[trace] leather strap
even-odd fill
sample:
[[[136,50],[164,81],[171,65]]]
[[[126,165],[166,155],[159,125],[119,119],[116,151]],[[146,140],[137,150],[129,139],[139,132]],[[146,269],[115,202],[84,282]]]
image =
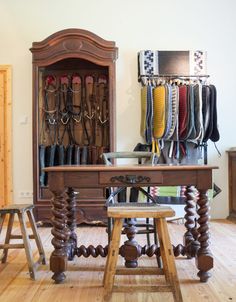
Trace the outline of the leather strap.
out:
[[[80,163],[80,146],[76,145],[74,145],[73,154],[73,164],[78,165],[80,165],[81,161]]]
[[[82,165],[86,165],[88,161],[88,147],[87,146],[83,146],[81,157],[81,163]]]
[[[73,155],[73,147],[75,147],[71,144],[67,146],[66,149],[66,164],[68,165],[72,165],[73,161],[72,163]]]

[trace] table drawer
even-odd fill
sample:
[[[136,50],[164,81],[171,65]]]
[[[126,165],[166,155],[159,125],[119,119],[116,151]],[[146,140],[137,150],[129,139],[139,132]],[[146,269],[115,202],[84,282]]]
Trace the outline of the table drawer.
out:
[[[79,200],[84,199],[94,200],[99,199],[105,199],[105,189],[103,188],[79,188],[78,191],[79,193],[78,198]]]
[[[163,183],[163,175],[161,171],[155,172],[157,171],[148,171],[150,172],[144,171],[126,171],[128,172],[123,171],[121,172],[100,172],[99,175],[99,182],[100,184],[109,185],[107,184],[114,185],[127,185],[127,186],[131,185],[131,186],[135,185],[137,186],[142,185],[147,186],[145,185],[153,184],[157,185]]]

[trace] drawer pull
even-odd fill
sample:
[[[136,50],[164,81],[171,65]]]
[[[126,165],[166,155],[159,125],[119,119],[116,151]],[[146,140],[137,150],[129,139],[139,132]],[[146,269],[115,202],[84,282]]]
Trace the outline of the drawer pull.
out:
[[[136,184],[141,183],[146,181],[147,183],[150,182],[150,177],[144,176],[128,175],[122,176],[123,175],[119,176],[115,176],[110,178],[110,181],[113,182],[117,181],[125,184]]]

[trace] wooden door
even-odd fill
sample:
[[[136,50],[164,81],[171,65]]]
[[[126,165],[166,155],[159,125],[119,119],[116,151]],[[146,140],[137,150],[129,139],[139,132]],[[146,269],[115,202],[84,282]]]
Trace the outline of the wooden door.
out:
[[[12,122],[11,113],[12,104],[11,95],[11,66],[7,65],[0,65],[0,207],[12,203],[12,158],[11,137],[12,139],[11,130],[11,126]]]

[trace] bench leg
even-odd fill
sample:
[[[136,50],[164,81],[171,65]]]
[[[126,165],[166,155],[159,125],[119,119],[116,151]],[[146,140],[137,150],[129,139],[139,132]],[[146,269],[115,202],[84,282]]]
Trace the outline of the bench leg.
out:
[[[155,220],[156,227],[158,234],[160,244],[160,248],[163,265],[164,272],[166,277],[166,281],[169,282],[173,289],[173,293],[174,301],[177,302],[183,302],[182,296],[180,288],[179,281],[175,264],[175,262],[172,245],[171,244],[166,221],[164,218],[160,218]]]
[[[6,216],[5,212],[4,214],[0,214],[0,235],[2,230],[3,224]]]
[[[156,226],[154,217],[153,219],[154,233],[154,243],[158,248],[159,246],[159,242],[157,234]],[[158,268],[162,268],[163,267],[162,263],[161,258],[158,254],[156,254],[157,264],[158,264]]]
[[[14,213],[10,213],[10,215],[8,223],[6,235],[5,240],[5,244],[9,244],[12,230],[14,219],[14,215],[15,215]],[[2,263],[5,263],[7,259],[8,253],[8,248],[4,248],[3,251]]]
[[[1,235],[2,228],[5,220],[6,214],[4,213],[5,214],[0,214],[0,233]],[[0,257],[1,262],[4,255],[3,254],[0,256]]]
[[[32,230],[37,247],[39,252],[40,258],[40,263],[44,264],[45,266],[46,262],[46,258],[42,243],[42,242],[37,229],[36,224],[32,210],[32,209],[28,211],[27,212],[27,213]]]
[[[18,213],[18,216],[21,230],[23,242],[24,244],[26,256],[27,259],[30,276],[31,279],[35,280],[35,270],[34,265],[32,252],[29,240],[29,237],[27,233],[27,230],[25,218],[25,214],[24,212],[22,213]]]
[[[123,224],[123,220],[119,218],[120,219],[115,219],[114,225],[112,231],[112,235],[111,240],[109,246],[108,254],[106,263],[103,281],[104,287],[104,301],[109,301],[111,296],[115,276],[118,257],[119,253],[119,249],[121,233]]]

